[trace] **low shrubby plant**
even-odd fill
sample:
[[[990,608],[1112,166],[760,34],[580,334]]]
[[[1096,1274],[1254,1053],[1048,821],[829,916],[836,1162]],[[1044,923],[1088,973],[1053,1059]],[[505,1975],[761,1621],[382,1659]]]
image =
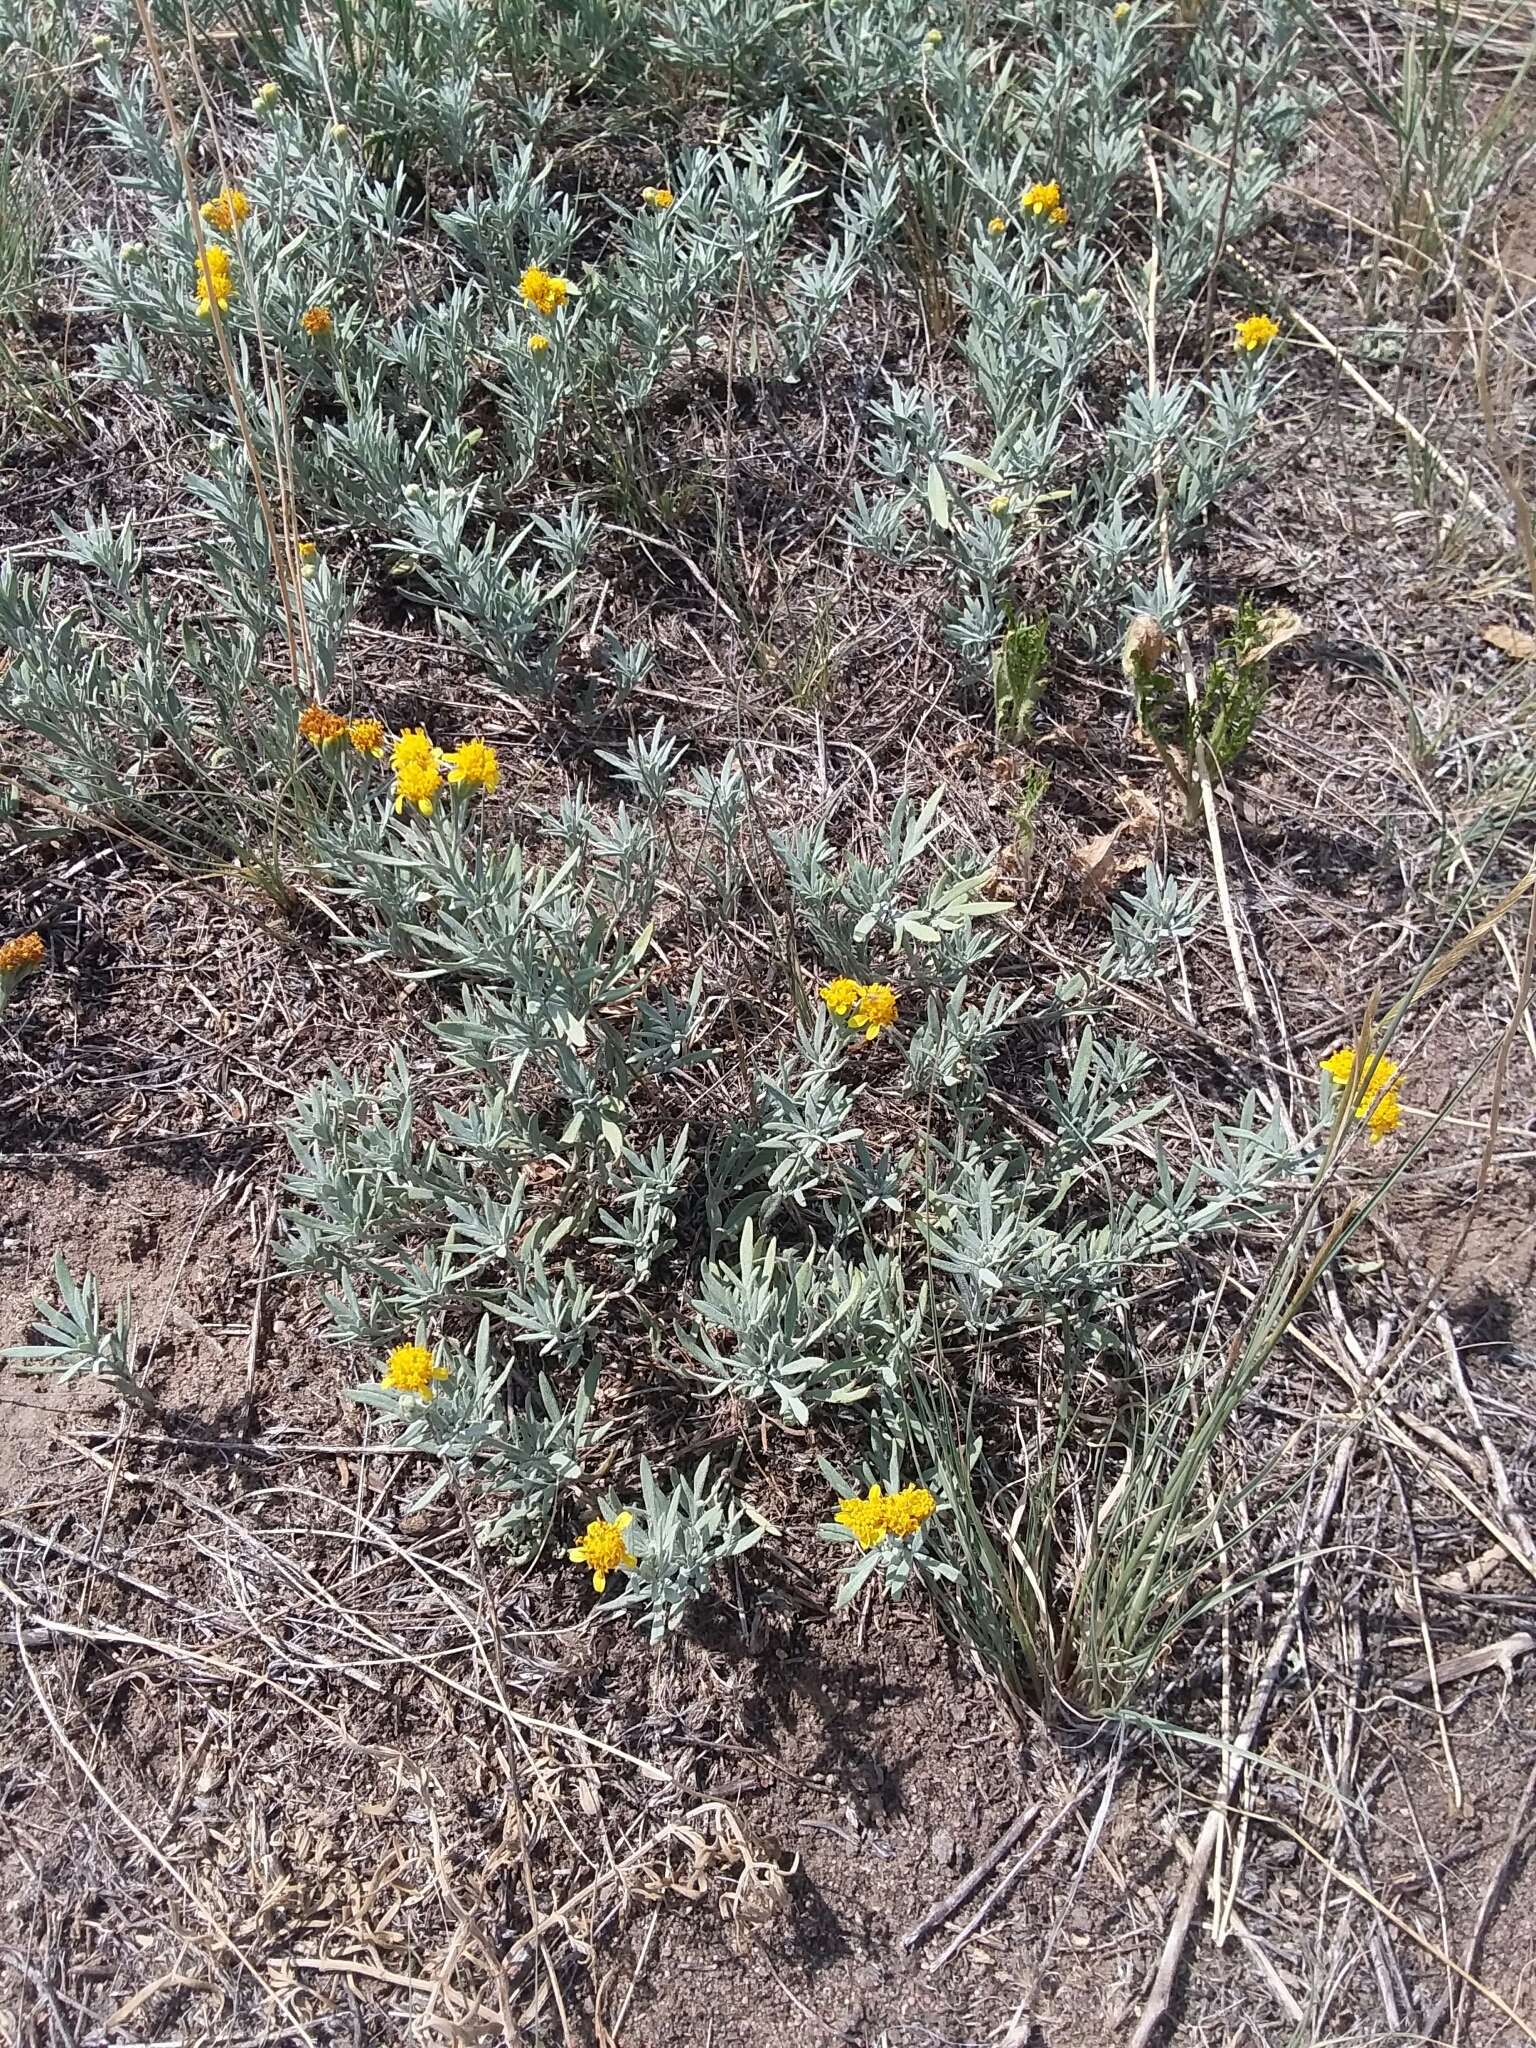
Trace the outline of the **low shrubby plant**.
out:
[[[1110,664],[1132,618],[1146,621],[1128,689],[1166,759],[1236,760],[1265,700],[1261,622],[1247,605],[1182,713],[1150,653],[1188,619],[1202,534],[1239,476],[1284,345],[1263,309],[1212,321],[1224,247],[1256,224],[1300,128],[1290,8],[1004,7],[962,33],[904,0],[801,6],[350,4],[335,24],[285,5],[273,10],[111,12],[95,54],[89,115],[121,212],[72,225],[65,257],[77,302],[101,324],[94,373],[164,422],[186,549],[163,549],[133,515],[61,531],[52,562],[0,570],[0,692],[33,798],[328,914],[336,943],[420,990],[421,1041],[362,1072],[318,1074],[295,1102],[282,1258],[325,1290],[325,1335],[363,1367],[356,1394],[462,1506],[480,1540],[527,1562],[562,1551],[658,1642],[772,1540],[742,1446],[773,1431],[825,1492],[824,1534],[854,1551],[836,1597],[924,1592],[1005,1678],[1039,1702],[1102,1712],[1129,1698],[1206,1594],[1220,1531],[1195,1503],[1246,1381],[1195,1372],[1196,1343],[1148,1337],[1147,1295],[1204,1253],[1284,1218],[1308,1153],[1255,1092],[1202,1124],[1127,1020],[1207,910],[1197,882],[1156,869],[1113,903],[1099,958],[1041,981],[1012,948],[1018,909],[941,789],[895,791],[874,820],[773,802],[753,730],[703,732],[664,674],[677,634],[612,623],[613,557],[675,560],[742,634],[724,483],[675,453],[669,419],[716,387],[787,417],[840,383],[858,435],[824,526],[837,551],[930,593],[959,690],[990,674],[997,743],[1026,744],[1057,656]],[[361,675],[359,636],[387,601],[471,673],[486,728]],[[135,1385],[130,1332],[61,1269],[39,1361]],[[571,730],[581,765],[555,800],[510,775],[506,730]],[[592,108],[646,129],[631,190],[586,173]],[[848,337],[897,317],[933,343],[856,366]],[[704,144],[688,110],[720,104]]]

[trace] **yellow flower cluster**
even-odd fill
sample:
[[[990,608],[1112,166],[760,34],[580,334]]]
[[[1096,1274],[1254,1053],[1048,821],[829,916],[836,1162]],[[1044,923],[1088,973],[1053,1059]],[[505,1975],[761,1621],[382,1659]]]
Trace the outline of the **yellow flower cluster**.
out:
[[[837,977],[821,988],[820,995],[830,1013],[846,1022],[851,1029],[862,1032],[868,1043],[897,1021],[898,1002],[894,988],[884,983],[865,984],[848,977]]]
[[[1032,183],[1020,196],[1019,204],[1022,208],[1059,226],[1065,226],[1070,216],[1063,200],[1058,181]]]
[[[479,738],[464,743],[444,757],[448,766],[448,780],[451,785],[479,788],[489,795],[499,786],[500,774],[499,761],[494,749]]]
[[[599,1595],[605,1590],[608,1574],[616,1570],[633,1568],[638,1560],[628,1547],[624,1534],[634,1518],[628,1511],[622,1511],[612,1520],[597,1519],[590,1522],[580,1543],[568,1550],[569,1561],[591,1569],[594,1589]]]
[[[432,1398],[435,1383],[449,1378],[448,1371],[436,1365],[432,1351],[417,1342],[398,1346],[389,1356],[381,1384],[392,1391],[413,1396],[425,1401]]]
[[[423,728],[407,728],[393,744],[391,763],[395,777],[395,808],[398,813],[411,804],[424,815],[430,816],[446,770],[449,784],[491,794],[500,784],[500,764],[495,750],[481,739],[471,739],[448,753],[436,748]]]
[[[548,349],[550,345],[550,340],[548,336],[538,331],[529,337],[528,346],[530,353],[539,354]]]
[[[911,1538],[935,1511],[938,1502],[926,1487],[908,1486],[891,1495],[884,1495],[879,1484],[872,1484],[866,1497],[854,1496],[841,1501],[834,1520],[852,1533],[861,1550],[869,1550],[889,1536]]]
[[[1402,1108],[1395,1088],[1400,1067],[1384,1055],[1377,1055],[1369,1059],[1362,1079],[1360,1099],[1355,1111],[1356,1118],[1367,1123],[1370,1143],[1377,1143],[1397,1129]],[[1355,1080],[1357,1057],[1354,1047],[1342,1047],[1321,1062],[1321,1068],[1340,1089],[1348,1090]]]
[[[570,292],[569,280],[531,265],[522,274],[520,281],[521,296],[531,309],[544,318],[551,318],[561,308]]]
[[[227,251],[216,244],[208,246],[196,264],[196,312],[201,317],[208,317],[213,306],[222,314],[229,309],[234,289],[231,261]]]
[[[1278,324],[1266,314],[1253,314],[1238,322],[1234,331],[1234,348],[1242,352],[1251,353],[1266,347],[1278,337],[1280,330]]]
[[[395,779],[395,809],[398,814],[409,803],[424,815],[430,815],[442,780],[441,766],[442,756],[422,728],[407,728],[394,743],[391,758]]]
[[[203,221],[218,232],[228,234],[249,217],[252,211],[251,203],[246,195],[236,188],[225,185],[214,198],[202,204],[200,211]]]
[[[314,305],[301,314],[300,325],[304,333],[312,339],[320,339],[329,336],[333,330],[333,318],[329,307],[324,305]]]
[[[648,186],[642,189],[642,199],[658,211],[664,211],[672,207],[675,202],[675,193],[667,186]]]
[[[33,931],[8,940],[0,945],[0,976],[15,976],[39,967],[44,963],[46,948],[39,932]]]

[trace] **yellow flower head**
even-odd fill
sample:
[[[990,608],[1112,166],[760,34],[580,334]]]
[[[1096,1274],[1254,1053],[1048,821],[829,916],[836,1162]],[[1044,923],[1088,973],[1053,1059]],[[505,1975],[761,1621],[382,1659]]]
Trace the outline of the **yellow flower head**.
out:
[[[1045,183],[1037,182],[1030,185],[1020,197],[1020,206],[1038,216],[1054,216],[1054,210],[1062,205],[1062,197],[1059,185],[1055,180]]]
[[[887,1503],[878,1484],[872,1484],[866,1499],[855,1496],[842,1500],[834,1518],[835,1522],[850,1530],[862,1551],[867,1551],[882,1541],[887,1533]]]
[[[207,317],[215,304],[221,314],[229,309],[234,290],[230,256],[221,246],[209,245],[196,263],[196,311],[200,317]]]
[[[276,82],[268,81],[259,86],[253,98],[253,110],[260,112],[266,112],[281,101],[282,95],[280,86]]]
[[[302,540],[297,543],[296,552],[301,574],[307,578],[315,574],[319,566],[320,556],[318,546],[313,540]]]
[[[46,950],[43,939],[35,930],[8,940],[0,945],[0,976],[18,975],[43,965]]]
[[[224,186],[216,197],[202,204],[200,211],[203,221],[218,232],[228,234],[249,217],[252,211],[251,203],[246,195],[235,187]]]
[[[542,333],[535,333],[529,337],[528,348],[531,353],[541,353],[549,348],[550,344],[549,337]]]
[[[1065,227],[1069,220],[1069,212],[1067,206],[1063,203],[1059,203],[1050,209],[1048,217],[1052,224],[1059,227]]]
[[[532,310],[544,317],[552,317],[564,303],[570,291],[569,282],[565,278],[548,273],[536,266],[530,266],[523,272],[520,282],[520,294]]]
[[[927,48],[937,48],[942,44],[943,38],[942,31],[937,28],[932,28],[925,34],[924,41]]]
[[[890,985],[877,983],[863,986],[856,1006],[849,1020],[854,1029],[863,1031],[866,1041],[874,1041],[882,1030],[896,1023],[898,1006],[895,992]]]
[[[333,330],[333,317],[327,305],[314,305],[301,314],[300,325],[304,333],[312,339],[319,339],[329,336]]]
[[[1001,216],[993,216],[987,224],[987,232],[994,237],[1002,236],[1006,231],[1007,221]]]
[[[675,202],[675,195],[671,188],[664,186],[648,186],[641,191],[643,200],[658,211],[664,211],[672,207]]]
[[[898,1537],[912,1537],[935,1511],[937,1503],[932,1493],[923,1486],[907,1486],[887,1498],[884,1504],[886,1533]]]
[[[1265,348],[1278,337],[1280,330],[1278,324],[1266,314],[1253,314],[1238,322],[1234,331],[1234,349],[1249,353]]]
[[[397,1347],[390,1355],[382,1379],[383,1386],[393,1391],[414,1396],[424,1401],[432,1399],[435,1383],[449,1378],[448,1372],[436,1365],[432,1352],[423,1345],[412,1343]]]
[[[449,784],[476,787],[488,794],[494,792],[500,781],[500,766],[495,750],[482,740],[473,739],[446,754]]]
[[[310,703],[299,713],[298,728],[300,735],[318,747],[327,747],[347,736],[348,726],[346,719],[317,703]]]
[[[1113,19],[1117,22],[1124,21],[1129,15],[1131,11],[1130,0],[1118,0],[1113,9]]]
[[[622,1511],[612,1520],[596,1519],[588,1524],[582,1541],[568,1551],[569,1560],[591,1569],[594,1590],[600,1595],[605,1590],[608,1574],[616,1570],[633,1568],[637,1561],[627,1545],[624,1533],[634,1518],[628,1511]]]
[[[442,757],[422,728],[405,730],[393,745],[391,762],[395,775],[395,810],[400,813],[410,803],[424,815],[430,815],[442,780]]]
[[[371,758],[377,758],[382,755],[385,735],[383,725],[375,718],[365,717],[352,720],[346,725],[346,738],[355,751]]]
[[[819,993],[828,1010],[835,1016],[846,1018],[859,1002],[863,992],[862,983],[847,977],[837,977],[822,987]]]
[[[1369,1142],[1376,1144],[1396,1129],[1400,1120],[1400,1104],[1396,1091],[1399,1065],[1384,1055],[1376,1055],[1369,1060],[1361,1085],[1361,1097],[1355,1111],[1356,1119],[1367,1122]],[[1342,1047],[1321,1062],[1321,1068],[1340,1089],[1349,1089],[1355,1080],[1356,1056],[1354,1047]]]
[[[997,493],[989,502],[989,510],[993,516],[1000,518],[1006,517],[1013,511],[1013,502],[1010,495],[1006,493]]]
[[[430,815],[442,780],[439,766],[435,757],[428,760],[410,760],[398,766],[395,772],[395,809],[398,814],[408,805],[413,805],[422,815]]]

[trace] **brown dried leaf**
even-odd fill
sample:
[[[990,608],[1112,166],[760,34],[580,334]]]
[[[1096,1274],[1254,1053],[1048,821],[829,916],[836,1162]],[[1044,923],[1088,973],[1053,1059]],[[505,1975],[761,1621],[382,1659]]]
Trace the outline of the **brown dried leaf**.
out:
[[[1261,639],[1245,653],[1243,660],[1245,666],[1267,659],[1280,648],[1295,640],[1309,629],[1295,613],[1284,607],[1277,607],[1264,614],[1261,623],[1264,630]]]
[[[1482,639],[1515,660],[1536,660],[1536,634],[1502,623],[1493,623],[1482,628]]]
[[[1120,842],[1128,827],[1128,821],[1123,821],[1109,830],[1083,843],[1074,850],[1072,858],[1078,881],[1084,892],[1106,900],[1130,875],[1147,867],[1151,856],[1145,851],[1121,846]]]

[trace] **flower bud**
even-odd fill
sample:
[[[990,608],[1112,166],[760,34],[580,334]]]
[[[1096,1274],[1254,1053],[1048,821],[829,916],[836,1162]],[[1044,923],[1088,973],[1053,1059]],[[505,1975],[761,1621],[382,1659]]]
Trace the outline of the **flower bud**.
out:
[[[1140,613],[1133,618],[1126,634],[1122,650],[1122,669],[1128,678],[1150,675],[1158,668],[1167,650],[1167,638],[1158,620],[1149,613]]]

